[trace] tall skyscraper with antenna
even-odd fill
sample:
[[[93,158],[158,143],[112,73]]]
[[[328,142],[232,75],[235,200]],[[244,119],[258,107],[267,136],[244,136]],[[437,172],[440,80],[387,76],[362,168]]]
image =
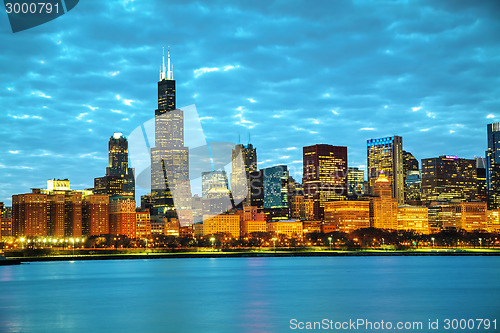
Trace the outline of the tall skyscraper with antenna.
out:
[[[176,82],[173,78],[173,73],[171,69],[170,52],[169,50],[166,67],[164,53],[158,86],[158,107],[155,111],[155,147],[151,149],[151,192],[154,203],[152,214],[173,217],[177,217],[180,210],[189,209],[188,204],[191,198],[189,183],[189,153],[188,148],[184,146],[184,115],[182,110],[176,109]]]

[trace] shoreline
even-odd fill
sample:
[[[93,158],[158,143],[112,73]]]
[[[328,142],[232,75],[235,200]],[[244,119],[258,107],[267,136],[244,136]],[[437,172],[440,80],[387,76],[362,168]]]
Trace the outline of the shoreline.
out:
[[[456,249],[451,249],[447,250],[415,251],[314,251],[316,252],[292,251],[262,252],[247,251],[237,252],[192,252],[158,253],[118,254],[106,254],[98,255],[94,254],[74,255],[54,255],[40,256],[18,257],[9,257],[10,260],[18,260],[22,263],[56,261],[78,261],[101,260],[129,260],[162,259],[175,259],[218,258],[262,258],[283,257],[287,258],[294,257],[359,257],[402,256],[500,256],[500,251],[496,250],[491,251],[477,250],[473,251]]]

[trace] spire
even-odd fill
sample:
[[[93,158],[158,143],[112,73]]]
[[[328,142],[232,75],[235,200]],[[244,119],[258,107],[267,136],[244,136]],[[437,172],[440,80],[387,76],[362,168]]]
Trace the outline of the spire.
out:
[[[251,144],[251,136],[250,131],[249,129],[248,136],[248,144]]]
[[[172,80],[172,74],[170,62],[170,50],[168,50],[168,64],[167,75],[166,79],[168,80]]]
[[[163,46],[162,64],[161,70],[160,79],[161,80],[165,79],[165,65],[164,52],[164,48]]]

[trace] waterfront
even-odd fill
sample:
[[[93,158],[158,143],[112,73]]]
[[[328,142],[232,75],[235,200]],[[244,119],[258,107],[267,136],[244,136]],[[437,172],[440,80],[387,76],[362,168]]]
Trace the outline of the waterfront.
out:
[[[290,332],[290,319],[301,321],[320,321],[325,318],[342,321],[359,318],[364,318],[374,321],[421,321],[427,323],[428,319],[469,318],[500,319],[500,258],[496,256],[488,257],[404,257],[235,258],[222,258],[84,261],[64,262],[40,262],[0,268],[0,332]]]

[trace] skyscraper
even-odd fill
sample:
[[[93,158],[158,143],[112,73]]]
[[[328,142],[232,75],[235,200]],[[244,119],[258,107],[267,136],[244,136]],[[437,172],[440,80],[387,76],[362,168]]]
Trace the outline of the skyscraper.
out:
[[[102,195],[135,197],[135,187],[134,170],[128,167],[128,140],[120,133],[114,133],[114,135],[110,137],[108,147],[108,166],[106,169],[106,176],[94,179],[94,193]]]
[[[154,202],[152,214],[173,217],[177,217],[179,209],[190,209],[191,195],[189,181],[189,153],[188,148],[184,146],[184,115],[182,110],[176,108],[176,85],[170,65],[170,52],[168,52],[168,64],[166,68],[164,55],[158,86],[158,107],[155,111],[155,147],[151,149],[151,194]]]
[[[356,196],[362,196],[364,193],[364,170],[354,167],[349,167],[348,170],[348,195],[351,196],[355,195]]]
[[[489,209],[495,209],[500,208],[500,122],[487,124],[487,132],[488,148],[486,152],[486,177],[487,187],[489,195],[488,206]]]
[[[264,208],[273,209],[288,209],[288,171],[286,165],[279,165],[277,166],[262,169],[263,181],[263,193],[264,191],[263,204]]]
[[[450,155],[445,155],[435,158],[422,159],[422,202],[428,204],[432,201],[447,201],[452,202],[471,201],[476,199],[477,193],[477,182],[476,161],[473,159],[465,159]]]
[[[399,205],[404,204],[404,171],[403,164],[402,141],[402,137],[398,136],[392,136],[383,138],[367,140],[367,153],[368,181],[369,193],[374,195],[374,185],[381,171],[384,171],[385,176],[389,179],[392,187],[392,194],[397,200]]]
[[[250,173],[257,170],[257,157],[256,150],[250,142],[248,145],[239,144],[235,146],[232,152],[232,163],[231,186],[231,190],[235,204],[243,201],[244,206],[251,206],[251,194]]]
[[[323,218],[324,214],[324,203],[328,201],[339,200],[346,200],[348,192],[347,184],[348,182],[347,147],[326,145],[327,144],[319,144],[311,146],[303,147],[303,187],[305,198],[314,200],[313,207],[314,218],[317,219]]]

